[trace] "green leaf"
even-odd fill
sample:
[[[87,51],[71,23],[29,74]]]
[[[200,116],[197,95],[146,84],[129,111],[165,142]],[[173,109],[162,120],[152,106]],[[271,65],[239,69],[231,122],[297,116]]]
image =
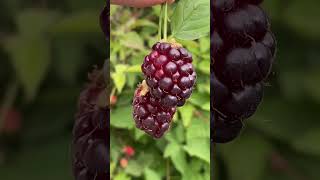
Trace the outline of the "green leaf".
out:
[[[161,176],[155,171],[151,169],[147,168],[146,168],[144,172],[145,176],[145,179],[148,180],[161,180]]]
[[[43,33],[48,31],[50,26],[51,25],[52,25],[55,20],[57,16],[57,14],[49,11],[45,11],[37,9],[28,9],[19,13],[17,20],[17,24],[19,31],[20,35],[29,37],[32,36],[39,36],[39,34],[43,34]]]
[[[190,126],[187,130],[186,136],[187,138],[187,140],[192,140],[194,138],[209,138],[210,136],[210,123],[209,121],[207,122],[203,120],[198,119],[194,119]]]
[[[9,39],[6,43],[6,48],[10,56],[15,70],[19,80],[23,87],[27,100],[33,100],[37,92],[40,85],[47,73],[49,67],[50,61],[50,47],[49,42],[45,39],[41,37],[34,36],[30,37],[22,36],[18,36]]]
[[[209,96],[207,94],[196,92],[198,91],[195,91],[190,98],[189,101],[190,102],[193,104],[198,106],[201,107],[208,102],[208,100]],[[206,110],[205,108],[204,110]]]
[[[142,164],[139,163],[134,160],[129,160],[128,163],[129,161],[128,165],[125,170],[126,173],[131,175],[137,177],[141,176],[143,172],[143,169]]]
[[[102,35],[102,33],[99,24],[99,18],[97,18],[97,13],[93,12],[79,12],[74,14],[66,16],[56,23],[50,27],[50,32],[54,35],[59,35],[68,36],[78,34],[85,34],[92,33]]]
[[[200,38],[199,40],[200,48],[200,52],[202,53],[211,54],[209,53],[210,51],[210,37],[203,37],[205,38]],[[209,66],[208,68],[210,69]]]
[[[201,106],[201,109],[208,111],[210,111],[210,102],[208,102],[204,104]]]
[[[127,69],[127,65],[119,64],[115,66],[115,72],[111,74],[112,79],[116,87],[120,94],[122,91],[123,87],[124,87],[126,82],[126,78],[125,73]]]
[[[176,169],[183,175],[186,170],[187,161],[186,160],[186,154],[182,149],[181,147],[180,150],[175,156],[171,156],[171,159]]]
[[[151,21],[146,19],[140,19],[136,20],[131,26],[130,29],[133,29],[139,27],[149,27],[157,29],[158,27],[158,25]]]
[[[267,164],[269,156],[273,148],[262,138],[255,134],[251,134],[249,135],[244,135],[240,137],[240,139],[234,141],[228,144],[221,146],[217,146],[223,157],[225,161],[227,167],[229,171],[230,177],[231,180],[243,179],[248,180],[253,180],[262,179],[264,175],[265,169],[267,168],[268,164]]]
[[[190,0],[180,0],[171,18],[171,22],[172,32],[173,36],[178,39],[189,40],[199,39],[201,37],[208,35],[210,28],[210,1],[206,0],[196,0],[198,1]]]
[[[320,146],[319,142],[320,136],[320,129],[312,129],[314,130],[310,130],[303,134],[300,134],[297,138],[293,143],[293,147],[301,152],[302,152],[313,155],[320,156]]]
[[[131,177],[130,177],[124,173],[121,173],[117,174],[114,178],[114,180],[131,180]]]
[[[210,138],[192,138],[187,140],[187,145],[184,146],[185,151],[192,156],[194,156],[198,157],[203,160],[207,162],[208,163],[210,163]]]
[[[126,72],[133,73],[141,73],[141,65],[133,65],[135,66],[131,66],[127,68]]]
[[[182,149],[181,145],[177,144],[179,143],[171,142],[166,147],[164,152],[164,156],[165,158],[170,157],[174,165],[178,171],[182,174],[183,174],[186,167],[186,155]]]
[[[131,32],[127,33],[125,35],[121,36],[120,43],[121,44],[126,47],[129,48],[140,50],[143,50],[144,48],[143,41],[139,35],[135,32]]]
[[[287,23],[291,29],[292,28],[293,29],[300,34],[306,36],[310,38],[320,38],[320,27],[319,20],[317,16],[319,10],[318,7],[320,6],[320,2],[311,0],[301,1],[295,0],[288,4],[287,5],[284,12],[284,17],[285,21],[282,22]]]
[[[210,75],[210,59],[206,59],[208,60],[203,60],[198,64],[197,69],[198,69],[202,72],[208,75]]]
[[[56,42],[59,42],[55,44],[55,48],[56,56],[54,59],[54,63],[53,64],[54,68],[57,73],[59,78],[63,81],[69,84],[73,84],[76,80],[76,76],[81,66],[83,65],[84,61],[82,61],[84,54],[82,52],[83,45],[76,41],[65,40],[61,40]]]
[[[180,149],[180,145],[178,143],[172,142],[168,144],[165,149],[164,153],[164,157],[166,158],[176,155],[178,151],[179,153]]]
[[[112,110],[111,111],[110,119],[110,123],[113,127],[125,129],[132,129],[134,126],[134,124],[132,116],[132,111],[131,106],[127,106],[129,107],[123,107]]]
[[[184,106],[178,109],[181,115],[182,121],[183,121],[183,125],[186,127],[188,127],[192,119],[194,110],[195,109],[194,106],[193,106],[190,104],[185,104]]]
[[[135,140],[138,140],[146,134],[141,130],[137,128],[134,129],[135,135]]]
[[[116,168],[116,164],[113,162],[111,162],[110,165],[110,174],[112,179],[112,175],[113,175]]]

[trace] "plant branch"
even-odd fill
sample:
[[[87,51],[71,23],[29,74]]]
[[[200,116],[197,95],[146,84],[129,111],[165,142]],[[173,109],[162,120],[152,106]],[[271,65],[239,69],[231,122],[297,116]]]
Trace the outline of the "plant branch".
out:
[[[168,17],[168,2],[166,2],[165,4],[165,8],[164,12],[165,10],[164,14],[165,12],[164,17],[164,40],[167,41],[167,31]]]
[[[171,160],[167,159],[167,166],[166,164],[167,169],[166,172],[167,170],[166,175],[166,180],[170,180],[170,161]]]
[[[159,20],[158,35],[158,39],[161,40],[162,38],[162,26],[163,12],[163,7],[161,4],[160,15]]]

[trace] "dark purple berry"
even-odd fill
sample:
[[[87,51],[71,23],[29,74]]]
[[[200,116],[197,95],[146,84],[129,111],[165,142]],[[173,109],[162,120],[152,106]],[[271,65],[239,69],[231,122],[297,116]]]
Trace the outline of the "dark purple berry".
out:
[[[192,64],[192,55],[185,49],[174,44],[159,42],[153,45],[152,51],[145,59],[142,65],[142,71],[146,78],[146,82],[150,88],[150,95],[160,100],[161,105],[166,108],[175,107],[178,105],[181,106],[184,104],[186,99],[190,97],[194,85],[196,81],[196,73]]]
[[[153,96],[152,96],[146,83],[145,84],[145,80],[137,89],[134,96],[133,103],[133,117],[135,121],[136,127],[144,131],[151,136],[155,138],[161,138],[164,134],[169,128],[174,114],[176,112],[176,108],[171,106],[174,104],[177,104],[177,100],[175,96],[169,97],[164,98],[160,100]],[[160,105],[160,101],[167,101],[163,104],[171,105],[165,108]]]
[[[90,82],[85,89],[81,92],[79,102],[79,107],[73,131],[73,149],[72,154],[73,159],[72,163],[74,176],[76,180],[88,180],[95,179],[100,180],[109,178],[109,145],[108,147],[109,141],[108,135],[109,131],[109,109],[107,106],[108,99],[106,93],[106,82],[102,72],[96,70],[89,75]]]
[[[217,0],[212,2],[211,23],[211,79],[211,127],[213,127],[211,137],[213,142],[224,143],[231,141],[238,136],[246,119],[250,117],[254,114],[262,100],[263,92],[263,83],[267,78],[271,70],[271,68],[276,52],[276,40],[270,29],[268,18],[265,13],[259,6],[264,0]]]

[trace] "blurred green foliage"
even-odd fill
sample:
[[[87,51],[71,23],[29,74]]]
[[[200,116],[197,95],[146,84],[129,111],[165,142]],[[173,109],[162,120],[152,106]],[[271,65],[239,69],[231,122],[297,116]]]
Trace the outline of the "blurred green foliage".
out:
[[[109,49],[99,26],[99,14],[106,2],[99,0],[93,0],[89,2],[85,0],[24,0],[0,0],[0,111],[0,179],[7,180],[29,179],[38,180],[68,180],[72,179],[71,170],[71,135],[74,118],[77,107],[77,101],[80,91],[86,83],[88,72],[92,71],[94,65],[102,66],[105,58],[109,56],[105,49]],[[14,116],[3,117],[7,110],[21,114],[21,119]]]
[[[231,143],[224,145],[216,145],[217,154],[213,163],[215,175],[215,179],[225,180],[316,180],[320,178],[319,168],[320,164],[320,86],[320,53],[319,49],[320,35],[319,10],[320,2],[315,0],[307,0],[305,1],[293,0],[280,1],[276,0],[270,0],[264,2],[263,6],[269,14],[273,32],[275,33],[278,41],[278,50],[272,73],[265,87],[265,97],[256,114],[246,122],[246,126],[238,139]]]
[[[136,128],[132,115],[132,107],[131,105],[134,92],[138,84],[142,82],[143,78],[141,70],[141,65],[146,55],[150,53],[151,47],[157,42],[158,22],[160,7],[156,7],[144,9],[135,9],[116,6],[111,6],[111,22],[110,53],[112,85],[113,88],[111,97],[117,97],[117,102],[112,106],[111,111],[111,175],[113,179],[118,180],[137,179],[156,180],[160,179],[209,180],[210,176],[210,109],[210,41],[208,35],[196,41],[178,41],[193,54],[194,63],[198,76],[195,90],[191,97],[183,107],[179,108],[171,128],[169,132],[160,140],[155,140],[140,130]],[[132,157],[127,157],[123,151],[125,146],[130,146],[134,148],[136,154]],[[121,159],[127,161],[128,165],[121,163]]]

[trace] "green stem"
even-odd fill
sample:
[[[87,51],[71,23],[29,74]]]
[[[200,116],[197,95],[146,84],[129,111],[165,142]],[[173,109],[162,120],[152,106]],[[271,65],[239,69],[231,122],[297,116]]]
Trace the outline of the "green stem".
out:
[[[159,19],[158,34],[158,39],[161,40],[162,38],[162,26],[163,12],[163,7],[161,4],[160,15]]]
[[[164,40],[167,41],[167,30],[168,16],[168,4],[166,1],[165,5],[165,9],[164,24]]]
[[[166,175],[166,180],[170,180],[170,161],[171,160],[167,159],[167,168],[166,172],[167,170]]]

